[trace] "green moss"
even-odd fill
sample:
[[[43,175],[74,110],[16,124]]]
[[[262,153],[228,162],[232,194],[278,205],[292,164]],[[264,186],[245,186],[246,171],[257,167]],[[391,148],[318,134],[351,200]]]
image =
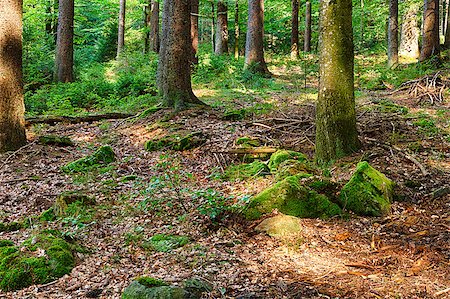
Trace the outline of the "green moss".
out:
[[[56,217],[53,206],[52,207],[48,209],[44,211],[43,211],[39,217],[39,220],[42,221],[53,221],[57,218]]]
[[[224,179],[234,181],[239,179],[244,180],[250,178],[264,175],[269,174],[269,169],[266,164],[260,161],[255,161],[248,164],[244,164],[232,165],[228,167],[223,175]]]
[[[46,145],[66,146],[73,146],[74,144],[72,140],[69,137],[63,136],[62,137],[53,135],[46,135],[44,136],[40,136],[39,139],[39,143]]]
[[[247,148],[258,147],[261,145],[261,142],[256,138],[245,136],[244,137],[240,137],[237,139],[236,140],[236,145],[238,145],[243,148]]]
[[[136,281],[148,288],[162,286],[168,286],[169,284],[162,280],[146,276],[142,276],[135,279],[135,281]]]
[[[148,116],[153,114],[162,109],[163,108],[158,106],[154,106],[145,110],[141,113],[139,114],[138,118],[140,118],[140,119],[148,117]]]
[[[301,162],[307,162],[307,158],[304,154],[297,152],[285,150],[279,150],[271,155],[270,159],[268,163],[268,166],[271,172],[276,172],[278,168],[279,165],[283,162],[287,160],[297,160]]]
[[[246,115],[247,114],[245,109],[241,109],[237,110],[234,110],[226,111],[221,119],[231,121],[236,121],[244,119]]]
[[[332,201],[338,203],[337,196],[339,189],[339,184],[335,183],[330,180],[325,178],[321,178],[313,177],[310,182],[305,182],[305,185],[317,192],[317,193],[322,194],[326,196]]]
[[[115,155],[113,149],[109,146],[102,146],[96,150],[93,154],[69,163],[62,167],[62,170],[67,173],[71,173],[88,172],[95,168],[109,164],[115,161]]]
[[[247,219],[251,220],[256,219],[265,214],[270,214],[274,208],[284,214],[302,218],[327,218],[332,216],[341,214],[341,209],[335,204],[330,201],[327,197],[316,192],[300,184],[299,177],[295,176],[291,176],[263,191],[252,199],[244,212]]]
[[[390,209],[390,203],[392,203],[394,183],[383,175],[383,174],[373,168],[365,161],[359,163],[355,172],[349,182],[345,185],[341,191],[339,199],[341,205],[347,209],[352,211],[359,215],[380,216],[389,213]]]
[[[17,222],[12,222],[6,223],[0,222],[0,232],[11,232],[20,230],[22,228],[22,224]]]
[[[179,135],[177,134],[163,137],[163,138],[151,140],[147,141],[144,146],[146,150],[151,151],[155,151],[165,149],[169,149],[178,151],[189,150],[197,147],[204,143],[206,140],[201,132],[193,132],[195,133],[190,133],[183,135]]]
[[[275,179],[278,181],[285,179],[287,177],[295,175],[302,173],[303,173],[305,178],[311,176],[314,171],[314,170],[310,165],[308,162],[296,160],[289,159],[282,162],[277,166],[277,169],[275,173]]]
[[[141,284],[137,281],[133,281],[124,291],[122,295],[122,299],[181,299],[190,298],[185,290],[181,288],[172,286],[161,286],[153,287],[149,288]]]
[[[15,244],[12,241],[4,239],[0,240],[0,247],[5,247],[12,246]]]
[[[160,252],[169,252],[174,249],[181,247],[189,243],[189,238],[185,236],[159,234],[158,234],[150,238],[150,240],[144,243],[143,247],[151,249]]]
[[[95,204],[95,199],[90,197],[85,194],[78,191],[67,191],[69,192],[64,192],[59,195],[55,201],[53,207],[53,211],[56,216],[69,215],[79,215],[81,211],[85,211],[87,206]]]

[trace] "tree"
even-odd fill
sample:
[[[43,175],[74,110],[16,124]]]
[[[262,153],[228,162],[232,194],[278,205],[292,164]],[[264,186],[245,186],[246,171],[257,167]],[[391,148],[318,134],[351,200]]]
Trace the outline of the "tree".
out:
[[[25,109],[23,98],[22,75],[22,0],[3,0],[0,9],[0,152],[15,150],[24,145],[26,142],[24,114]]]
[[[388,68],[395,68],[398,64],[398,0],[389,0],[389,9],[388,32]]]
[[[446,25],[445,30],[445,39],[444,46],[443,44],[444,49],[450,49],[450,29],[449,31],[450,26],[449,25],[450,21],[449,12],[450,14],[449,4],[450,0],[448,2],[447,0],[447,5],[445,21]]]
[[[319,76],[319,92],[316,113],[316,158],[319,164],[326,163],[354,152],[359,149],[360,145],[357,134],[354,92],[354,54],[352,20],[352,0],[336,0],[334,1],[321,1],[320,10],[320,22],[319,45],[320,52],[319,61],[320,65]]]
[[[149,31],[149,44],[150,50],[156,53],[159,53],[160,44],[159,27],[159,2],[155,0],[151,1],[150,23]]]
[[[190,29],[190,22],[191,4],[190,0],[166,0],[164,4],[162,20],[162,35],[160,52],[158,64],[158,76],[157,81],[159,90],[162,97],[162,104],[168,107],[172,107],[178,110],[186,109],[190,104],[204,105],[194,94],[192,90],[190,74],[190,60],[192,53],[192,48]]]
[[[198,56],[197,56],[199,40],[199,29],[198,31],[199,25],[199,0],[191,0],[191,13],[190,17],[191,31],[191,63],[194,64],[198,64]]]
[[[311,17],[311,2],[309,1],[306,2],[305,22],[305,26],[304,43],[304,51],[306,52],[310,52],[311,50],[311,30],[312,26]]]
[[[299,52],[298,48],[299,44],[299,1],[297,0],[292,0],[292,18],[291,25],[292,23],[291,36],[291,58],[295,60],[298,56]]]
[[[245,68],[250,70],[254,72],[265,74],[270,74],[264,59],[263,39],[264,31],[264,7],[263,0],[248,0],[248,22],[246,39],[245,56]]]
[[[56,66],[55,78],[57,82],[74,82],[73,73],[73,51],[74,21],[74,0],[59,0],[58,28],[57,33],[57,42],[56,49],[55,68]]]
[[[228,8],[225,2],[219,1],[217,5],[217,14],[216,33],[215,54],[220,55],[228,53],[228,36],[229,38],[228,29],[228,18],[227,16],[228,12]]]
[[[240,34],[239,21],[239,4],[238,0],[235,0],[235,10],[234,17],[235,15],[234,24],[234,53],[235,59],[238,59],[239,57],[239,38]]]
[[[419,32],[418,23],[416,18],[418,10],[417,6],[411,5],[406,12],[403,18],[401,29],[401,35],[399,52],[399,56],[410,60],[419,58],[420,53],[418,39],[419,41]]]
[[[438,56],[440,51],[439,46],[440,42],[439,37],[439,0],[424,0],[424,6],[423,23],[422,48],[420,54],[419,61],[424,61],[433,56]]]
[[[124,48],[125,42],[125,24],[126,4],[126,0],[120,0],[119,8],[118,29],[118,34],[117,53],[117,57],[119,57]]]

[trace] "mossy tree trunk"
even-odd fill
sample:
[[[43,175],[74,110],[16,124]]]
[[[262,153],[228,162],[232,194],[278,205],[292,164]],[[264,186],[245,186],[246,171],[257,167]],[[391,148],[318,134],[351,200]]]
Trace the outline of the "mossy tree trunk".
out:
[[[354,54],[352,20],[352,0],[323,0],[321,4],[319,47],[320,51],[319,92],[316,113],[316,158],[319,164],[323,164],[352,153],[359,149],[360,145],[357,134],[355,110],[354,89]]]
[[[225,1],[219,1],[217,5],[217,14],[216,33],[215,54],[219,55],[228,54],[228,41],[229,37],[228,30],[228,8]]]
[[[433,56],[438,56],[440,51],[439,26],[439,0],[425,0],[424,3],[423,28],[422,43],[422,48],[420,54],[419,61],[424,61]]]
[[[158,67],[157,81],[163,105],[168,107],[172,107],[178,110],[186,109],[191,104],[204,105],[194,94],[192,90],[190,74],[190,60],[192,53],[192,46],[190,30],[190,26],[191,0],[166,0],[164,4],[162,22],[162,36]]]
[[[237,0],[235,0],[235,6],[234,17],[235,15],[234,24],[234,39],[235,37],[234,46],[234,53],[235,59],[238,59],[239,57],[239,39],[240,35],[239,18],[239,1]]]
[[[199,42],[199,0],[191,0],[191,14],[190,18],[191,30],[191,64],[198,64],[198,59],[197,55]]]
[[[311,2],[309,1],[306,2],[305,21],[305,25],[304,44],[304,51],[306,52],[310,52],[311,50],[311,31],[312,27],[311,10]]]
[[[125,42],[125,25],[126,5],[126,0],[120,0],[119,7],[118,29],[118,34],[117,53],[117,57],[118,59],[120,55],[124,48]]]
[[[263,39],[264,33],[264,5],[263,0],[248,0],[248,22],[246,39],[245,56],[245,68],[255,73],[270,74],[264,59]]]
[[[292,24],[291,33],[291,59],[297,59],[299,52],[299,1],[297,0],[292,0],[292,11],[291,26]]]
[[[389,9],[388,32],[388,68],[395,68],[398,64],[398,0],[389,0]]]
[[[18,149],[26,143],[24,112],[23,90],[22,83],[22,0],[3,0],[0,6],[0,152]]]
[[[56,69],[55,74],[55,80],[58,82],[74,82],[73,71],[73,47],[74,25],[74,0],[59,0],[59,9],[58,20],[57,39],[56,52],[55,65]]]

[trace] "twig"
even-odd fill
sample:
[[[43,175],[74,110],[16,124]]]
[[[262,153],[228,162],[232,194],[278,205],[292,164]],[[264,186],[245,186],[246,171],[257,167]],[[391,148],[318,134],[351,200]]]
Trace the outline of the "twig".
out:
[[[20,152],[29,147],[30,147],[36,143],[38,141],[34,141],[30,143],[29,143],[24,146],[23,146],[17,150],[11,153],[5,160],[0,167],[0,170],[3,169],[4,166],[9,163],[10,159],[16,155]]]
[[[446,288],[446,289],[439,291],[435,293],[434,292],[434,296],[439,296],[444,294],[450,292],[450,288]]]

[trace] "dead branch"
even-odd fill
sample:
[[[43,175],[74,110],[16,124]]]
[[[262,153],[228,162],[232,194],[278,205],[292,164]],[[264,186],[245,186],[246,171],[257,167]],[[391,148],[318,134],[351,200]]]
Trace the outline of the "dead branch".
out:
[[[123,119],[136,116],[134,114],[124,113],[106,113],[104,114],[100,114],[81,116],[74,116],[76,117],[68,116],[52,116],[34,117],[30,117],[26,118],[26,127],[30,126],[34,124],[48,124],[53,125],[57,123],[64,123],[75,124],[85,122],[93,122],[108,119]]]

